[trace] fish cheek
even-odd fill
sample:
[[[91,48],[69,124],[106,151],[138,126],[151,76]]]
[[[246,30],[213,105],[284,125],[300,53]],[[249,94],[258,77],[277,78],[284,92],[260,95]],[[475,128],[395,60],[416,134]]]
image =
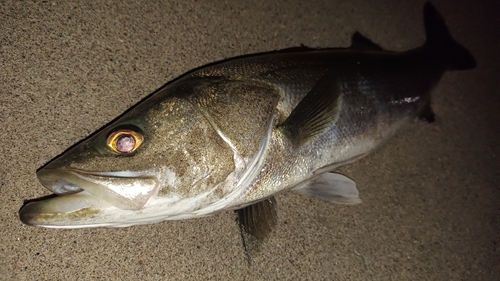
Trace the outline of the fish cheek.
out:
[[[170,196],[170,193],[174,193],[178,196],[184,198],[190,197],[207,192],[226,180],[226,179],[235,169],[232,150],[205,120],[201,119],[192,128],[189,133],[183,136],[182,141],[178,142],[177,146],[171,147],[171,151],[164,157],[168,163],[167,167],[175,173],[177,180],[175,186],[165,187],[160,187],[159,196]],[[216,188],[213,193],[217,197],[222,197],[224,193],[221,188]]]
[[[220,136],[204,116],[187,100],[175,96],[166,99],[149,110],[145,119],[146,127],[144,144],[137,151],[138,156],[143,153],[147,154],[144,160],[152,166],[156,165],[157,170],[161,174],[159,196],[185,198],[208,192],[220,183],[224,182],[229,174],[234,171],[233,152],[231,148]]]

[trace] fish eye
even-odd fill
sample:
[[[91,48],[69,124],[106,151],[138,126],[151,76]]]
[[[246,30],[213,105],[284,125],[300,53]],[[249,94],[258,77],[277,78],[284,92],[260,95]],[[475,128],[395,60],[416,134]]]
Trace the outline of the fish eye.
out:
[[[121,154],[129,154],[135,151],[142,143],[144,139],[143,135],[140,132],[128,129],[118,129],[110,134],[107,140],[107,145],[110,149],[116,153]]]

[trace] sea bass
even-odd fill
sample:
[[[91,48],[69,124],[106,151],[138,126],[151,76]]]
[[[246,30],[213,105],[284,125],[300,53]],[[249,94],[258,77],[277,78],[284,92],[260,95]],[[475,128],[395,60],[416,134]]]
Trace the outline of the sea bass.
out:
[[[336,168],[364,157],[391,136],[404,124],[419,118],[432,121],[434,117],[430,104],[430,93],[445,71],[475,68],[475,60],[467,50],[452,39],[442,18],[431,4],[427,3],[424,8],[425,28],[427,39],[423,46],[401,53],[385,51],[358,33],[353,36],[352,46],[348,48],[322,49],[297,48],[236,58],[199,68],[164,86],[120,117],[39,169],[36,174],[43,185],[56,195],[27,202],[20,210],[20,219],[25,224],[52,228],[121,227],[171,220],[196,218],[227,210],[237,210],[246,231],[259,228],[260,220],[274,212],[274,195],[289,190],[330,202],[352,204],[361,202],[354,181],[334,172]]]

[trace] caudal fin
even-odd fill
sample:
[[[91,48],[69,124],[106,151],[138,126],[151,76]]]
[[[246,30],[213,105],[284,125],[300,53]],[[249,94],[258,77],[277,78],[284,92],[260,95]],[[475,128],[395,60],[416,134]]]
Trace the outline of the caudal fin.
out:
[[[424,16],[425,28],[427,39],[425,46],[433,51],[438,53],[439,57],[442,58],[448,70],[457,70],[470,69],[476,66],[475,60],[471,53],[458,43],[452,38],[444,21],[435,7],[429,2],[427,2],[424,7]]]

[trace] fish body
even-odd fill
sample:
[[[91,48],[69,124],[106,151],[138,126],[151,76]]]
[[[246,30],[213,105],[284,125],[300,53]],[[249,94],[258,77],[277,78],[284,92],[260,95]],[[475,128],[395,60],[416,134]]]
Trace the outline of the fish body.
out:
[[[278,193],[289,190],[331,202],[352,204],[360,202],[354,181],[333,172],[337,167],[350,163],[367,155],[391,136],[404,124],[418,118],[433,121],[433,114],[430,105],[430,93],[446,70],[472,69],[476,64],[470,53],[452,39],[442,19],[432,5],[427,3],[424,10],[427,40],[422,47],[400,53],[385,51],[358,33],[354,34],[352,47],[343,49],[317,49],[298,48],[232,59],[195,70],[168,84],[117,119],[40,169],[37,174],[42,184],[58,196],[28,203],[20,211],[21,221],[31,225],[60,228],[71,228],[104,226],[117,227],[171,220],[200,217],[226,210],[241,210],[264,202],[275,204],[269,198]]]

